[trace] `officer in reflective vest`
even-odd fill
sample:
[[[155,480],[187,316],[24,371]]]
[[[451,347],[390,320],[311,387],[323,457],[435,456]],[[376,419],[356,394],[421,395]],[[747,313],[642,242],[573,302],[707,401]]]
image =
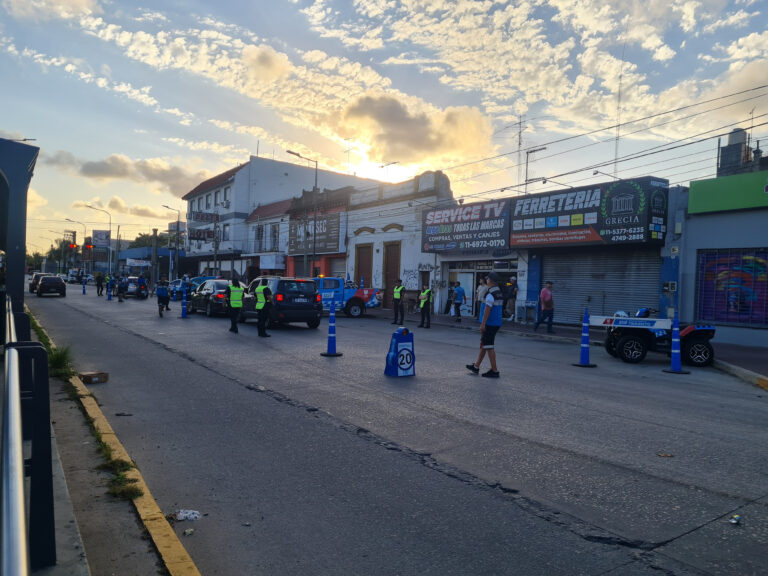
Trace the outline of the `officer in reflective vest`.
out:
[[[240,284],[238,278],[233,278],[230,285],[226,288],[226,295],[228,302],[231,325],[229,331],[236,333],[238,333],[238,327],[237,325],[240,314],[242,310],[244,290]]]
[[[266,327],[271,306],[271,300],[272,294],[268,286],[266,279],[262,279],[260,283],[255,289],[256,301],[255,309],[258,313],[258,322],[257,324],[259,337],[271,337],[266,331]]]
[[[402,280],[398,277],[393,292],[394,321],[391,324],[404,324],[404,295],[405,290],[402,284]],[[398,323],[398,318],[400,319]]]
[[[424,284],[421,292],[419,296],[421,315],[421,322],[418,327],[430,328],[431,320],[432,293],[427,284]]]

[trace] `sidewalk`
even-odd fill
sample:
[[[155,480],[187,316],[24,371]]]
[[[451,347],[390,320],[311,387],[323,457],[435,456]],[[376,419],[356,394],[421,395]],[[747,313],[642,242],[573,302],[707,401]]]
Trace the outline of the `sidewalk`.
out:
[[[752,384],[768,390],[768,351],[763,347],[751,347],[717,342],[717,336],[711,341],[715,352],[714,367]],[[544,326],[534,332],[533,324],[510,322],[505,319],[500,331],[517,334],[521,336],[545,339],[569,340],[578,343],[581,338],[581,326],[554,325],[555,334],[548,334]],[[464,317],[461,323],[456,323],[454,317],[443,314],[433,314],[431,322],[433,326],[449,327],[460,329],[477,329],[478,323],[474,317]],[[603,346],[603,329],[592,327],[590,331],[590,341],[593,346]],[[367,309],[366,315],[392,320],[393,316],[392,309]],[[416,327],[420,320],[419,314],[411,314],[406,317],[406,327]],[[577,358],[578,352],[575,347],[574,354]]]

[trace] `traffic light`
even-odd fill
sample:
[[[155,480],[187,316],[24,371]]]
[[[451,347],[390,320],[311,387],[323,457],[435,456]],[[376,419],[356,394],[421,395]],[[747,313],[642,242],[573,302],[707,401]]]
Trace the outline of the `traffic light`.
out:
[[[94,244],[86,244],[85,247],[87,250],[92,250],[94,246],[92,245]]]
[[[70,243],[69,245],[70,249],[74,249],[78,248],[78,245],[74,243]]]

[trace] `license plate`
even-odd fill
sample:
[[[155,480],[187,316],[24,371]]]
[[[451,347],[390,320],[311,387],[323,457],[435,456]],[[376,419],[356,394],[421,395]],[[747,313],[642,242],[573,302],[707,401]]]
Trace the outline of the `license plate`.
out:
[[[307,303],[308,301],[308,299],[304,298],[294,298],[294,302],[299,303]]]

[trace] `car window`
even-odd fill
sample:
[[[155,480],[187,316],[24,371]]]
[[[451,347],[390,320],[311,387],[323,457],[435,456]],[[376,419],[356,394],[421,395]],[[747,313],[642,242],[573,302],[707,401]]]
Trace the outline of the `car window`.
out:
[[[316,293],[316,287],[315,283],[310,281],[288,280],[281,280],[279,286],[279,291],[286,292],[293,292],[310,295]]]
[[[323,287],[326,289],[331,289],[335,290],[339,288],[340,288],[341,284],[340,280],[336,279],[330,279],[327,278],[323,279]]]
[[[228,281],[224,280],[213,280],[215,281],[211,281],[211,288],[215,290],[224,290],[228,287],[229,283]]]

